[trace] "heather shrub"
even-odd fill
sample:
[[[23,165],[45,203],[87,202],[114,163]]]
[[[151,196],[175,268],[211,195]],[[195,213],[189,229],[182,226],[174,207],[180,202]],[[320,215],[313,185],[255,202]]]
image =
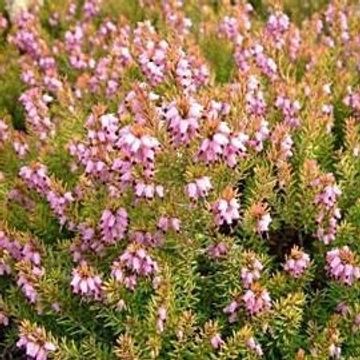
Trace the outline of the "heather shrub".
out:
[[[66,0],[46,2],[10,18],[1,4],[0,27],[0,354],[3,359],[71,360],[86,359],[360,359],[360,76],[360,9],[357,1],[243,1]]]

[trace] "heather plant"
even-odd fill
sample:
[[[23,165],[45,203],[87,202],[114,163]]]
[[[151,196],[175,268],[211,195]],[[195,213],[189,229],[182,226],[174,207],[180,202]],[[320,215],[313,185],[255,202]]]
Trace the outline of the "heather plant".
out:
[[[69,360],[142,359],[360,359],[360,41],[359,2],[348,0],[316,1],[96,0],[47,2],[10,16],[1,3],[0,30],[0,354],[3,359]]]

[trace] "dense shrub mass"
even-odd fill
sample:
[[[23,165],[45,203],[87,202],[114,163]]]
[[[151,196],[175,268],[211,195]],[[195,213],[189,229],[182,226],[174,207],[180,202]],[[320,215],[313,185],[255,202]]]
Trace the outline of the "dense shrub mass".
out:
[[[0,353],[2,359],[70,360],[147,359],[360,359],[360,8],[357,0],[295,1],[123,0],[50,1],[9,18],[5,10],[0,17]]]

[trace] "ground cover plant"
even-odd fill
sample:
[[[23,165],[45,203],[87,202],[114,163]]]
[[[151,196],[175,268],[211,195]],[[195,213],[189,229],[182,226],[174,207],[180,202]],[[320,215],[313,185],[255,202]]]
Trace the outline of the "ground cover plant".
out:
[[[0,357],[4,359],[68,360],[135,359],[360,359],[360,3],[352,0],[314,1],[118,0],[50,1],[10,15],[0,0],[0,132]]]

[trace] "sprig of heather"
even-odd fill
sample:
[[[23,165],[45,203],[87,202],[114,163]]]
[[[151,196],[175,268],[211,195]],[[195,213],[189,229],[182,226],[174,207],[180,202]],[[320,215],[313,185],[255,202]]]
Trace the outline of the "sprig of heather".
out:
[[[1,75],[0,88],[0,290],[0,332],[5,331],[4,345],[0,344],[0,355],[7,357],[10,346],[31,359],[78,359],[89,355],[95,359],[190,358],[357,358],[359,322],[358,286],[359,272],[357,235],[359,228],[359,92],[357,81],[359,44],[356,7],[352,2],[333,0],[314,11],[312,3],[302,24],[294,19],[299,9],[271,1],[257,6],[238,1],[209,2],[183,1],[66,1],[62,4],[46,4],[7,18],[0,14]]]

